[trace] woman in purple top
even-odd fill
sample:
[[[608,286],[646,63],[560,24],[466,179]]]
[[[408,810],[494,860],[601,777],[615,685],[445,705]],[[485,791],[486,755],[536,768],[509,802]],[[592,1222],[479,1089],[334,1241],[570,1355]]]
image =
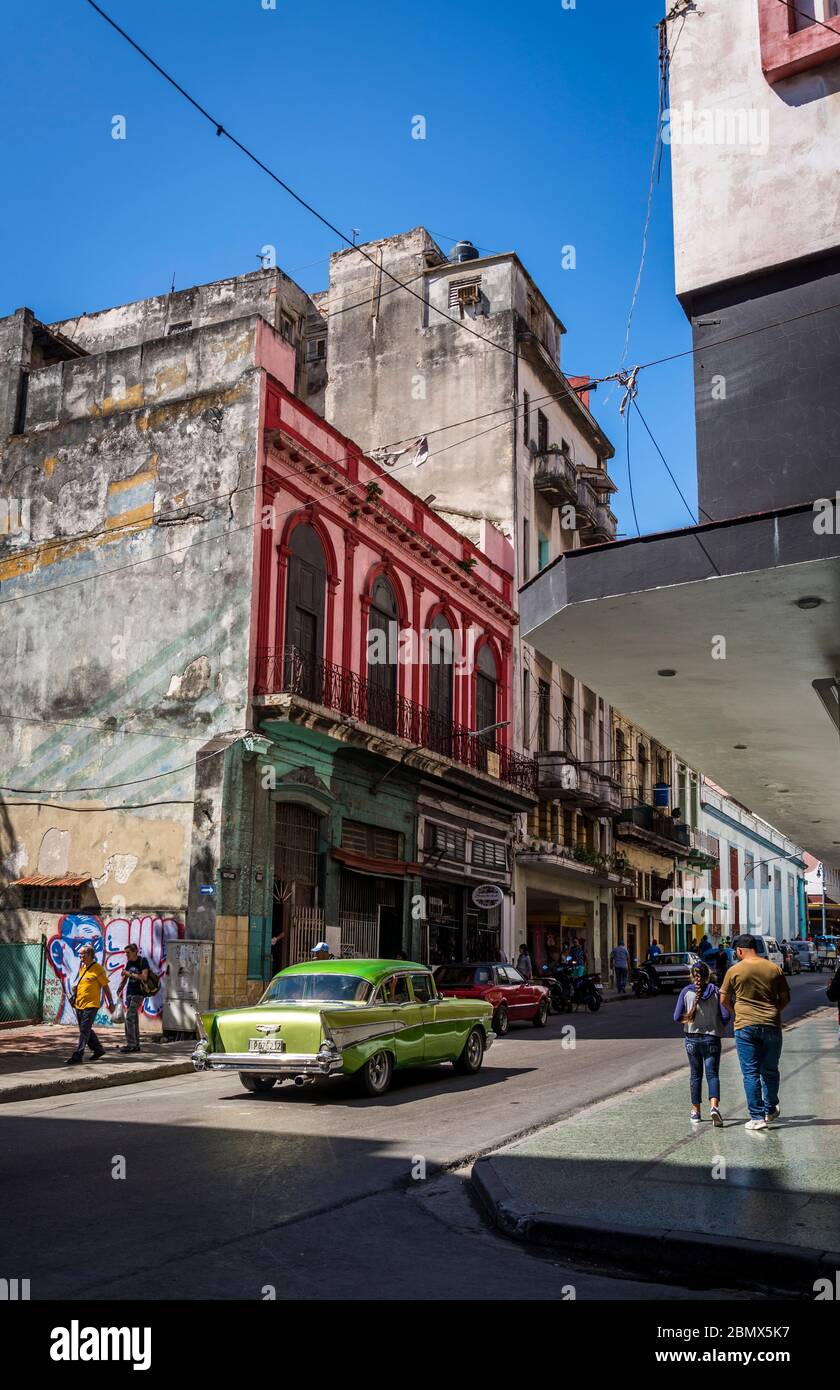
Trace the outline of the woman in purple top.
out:
[[[690,1068],[691,1120],[692,1124],[701,1122],[702,1079],[705,1072],[709,1096],[712,1122],[716,1126],[724,1125],[719,1106],[720,1091],[719,1070],[722,1037],[731,1017],[729,1010],[722,1004],[718,987],[712,982],[709,966],[703,960],[691,967],[691,983],[680,993],[674,1012],[674,1021],[683,1023],[686,1051]]]

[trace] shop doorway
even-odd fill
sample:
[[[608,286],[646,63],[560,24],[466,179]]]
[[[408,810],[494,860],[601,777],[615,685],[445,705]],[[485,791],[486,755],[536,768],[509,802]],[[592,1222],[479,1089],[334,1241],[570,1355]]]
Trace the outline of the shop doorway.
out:
[[[378,942],[379,956],[384,959],[394,959],[403,948],[402,909],[395,906],[380,905],[378,909]]]

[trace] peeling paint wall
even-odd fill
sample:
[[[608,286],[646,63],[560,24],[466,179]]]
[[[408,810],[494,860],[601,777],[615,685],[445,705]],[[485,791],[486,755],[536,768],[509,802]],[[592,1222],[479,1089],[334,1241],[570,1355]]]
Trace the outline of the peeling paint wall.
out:
[[[37,366],[25,347],[29,310],[0,322],[0,343],[12,341],[3,382],[7,401],[22,369],[29,374],[23,430],[0,437],[0,494],[23,499],[29,517],[27,539],[0,535],[0,728],[0,815],[0,933],[14,937],[55,930],[55,915],[27,909],[20,891],[5,891],[8,883],[28,872],[90,874],[94,897],[85,910],[121,918],[148,913],[184,922],[188,903],[196,762],[216,735],[245,728],[261,371],[257,358],[257,315]]]

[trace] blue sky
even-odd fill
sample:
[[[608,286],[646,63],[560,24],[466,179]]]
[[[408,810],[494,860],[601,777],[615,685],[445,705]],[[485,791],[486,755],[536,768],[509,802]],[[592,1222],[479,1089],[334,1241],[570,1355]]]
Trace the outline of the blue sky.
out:
[[[423,224],[449,249],[449,238],[468,236],[484,249],[516,250],[567,326],[563,362],[567,372],[604,375],[618,367],[639,259],[657,111],[657,34],[664,0],[532,0],[528,6],[454,0],[437,10],[400,0],[393,3],[278,0],[273,11],[251,0],[103,0],[103,7],[224,124],[338,226],[370,239]],[[325,287],[334,238],[214,131],[81,0],[5,0],[0,33],[0,61],[8,200],[0,228],[0,315],[25,304],[46,321],[167,291],[174,273],[179,288],[258,268],[257,253],[267,242],[276,246],[278,263],[309,291]],[[648,253],[627,361],[645,361],[690,347],[690,329],[674,297],[670,175],[667,149],[655,193]],[[691,505],[696,501],[691,358],[642,373],[639,403]],[[686,511],[635,416],[631,428],[634,491],[642,532],[689,524]],[[618,390],[600,387],[593,408],[616,446],[619,530],[634,535]],[[426,140],[411,139],[412,116],[427,119]],[[126,140],[111,139],[113,115],[126,117]],[[562,269],[563,246],[575,246],[576,268]]]

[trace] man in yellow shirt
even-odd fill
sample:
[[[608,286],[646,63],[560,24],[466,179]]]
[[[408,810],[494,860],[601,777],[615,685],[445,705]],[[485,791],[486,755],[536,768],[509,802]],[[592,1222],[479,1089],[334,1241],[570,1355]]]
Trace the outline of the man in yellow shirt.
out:
[[[790,992],[782,969],[757,952],[757,942],[751,934],[741,934],[732,942],[738,962],[726,972],[721,987],[721,1003],[734,1013],[735,1041],[750,1117],[746,1124],[747,1130],[764,1130],[779,1117],[780,1058],[782,1047],[782,1011],[790,1001]]]
[[[75,1050],[67,1060],[66,1065],[83,1063],[86,1046],[90,1048],[93,1060],[99,1060],[106,1051],[93,1030],[93,1024],[100,1005],[103,991],[109,1011],[113,1011],[114,1003],[106,970],[96,962],[93,946],[86,944],[80,950],[80,972],[71,1000],[75,1009],[79,1026],[79,1041]]]

